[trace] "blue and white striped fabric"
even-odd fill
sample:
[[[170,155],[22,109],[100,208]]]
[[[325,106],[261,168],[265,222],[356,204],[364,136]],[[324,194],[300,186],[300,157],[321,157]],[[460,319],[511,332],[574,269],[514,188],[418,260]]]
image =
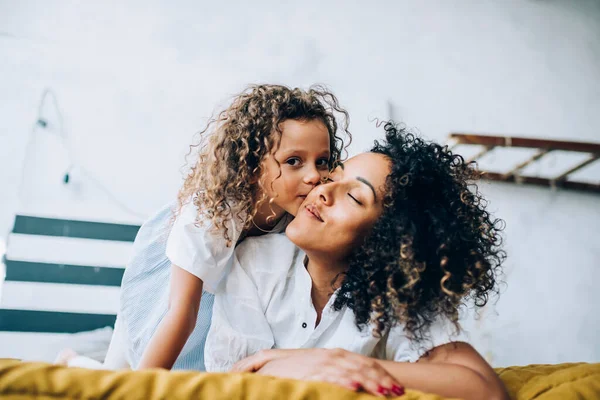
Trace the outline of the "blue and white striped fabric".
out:
[[[177,204],[171,203],[162,209],[142,226],[137,235],[134,244],[132,257],[126,269],[123,277],[119,312],[126,329],[128,346],[128,357],[132,368],[137,369],[143,353],[167,310],[169,294],[171,263],[165,254],[167,241],[172,225],[172,216]],[[204,363],[204,346],[211,321],[214,295],[207,292],[203,292],[195,327],[172,369],[199,370],[205,370]]]

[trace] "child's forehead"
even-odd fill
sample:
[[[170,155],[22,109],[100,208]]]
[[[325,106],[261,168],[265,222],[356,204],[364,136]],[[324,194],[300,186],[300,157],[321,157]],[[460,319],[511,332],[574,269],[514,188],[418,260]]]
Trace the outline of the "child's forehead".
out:
[[[282,134],[293,135],[307,134],[318,135],[324,133],[328,135],[328,131],[327,127],[323,121],[319,119],[306,119],[308,120],[287,119],[280,123],[280,129]]]
[[[320,146],[329,149],[329,132],[323,122],[317,119],[317,120],[300,121],[298,120],[286,120],[281,125],[281,134],[280,147],[284,148],[291,147],[318,147]]]

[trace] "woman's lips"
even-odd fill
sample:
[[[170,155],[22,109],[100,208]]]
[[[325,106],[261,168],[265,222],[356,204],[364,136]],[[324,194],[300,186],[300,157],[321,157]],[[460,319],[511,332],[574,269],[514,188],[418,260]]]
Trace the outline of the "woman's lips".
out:
[[[323,222],[323,219],[322,219],[318,210],[313,204],[308,204],[305,208],[309,214],[310,214],[315,218],[322,222]]]

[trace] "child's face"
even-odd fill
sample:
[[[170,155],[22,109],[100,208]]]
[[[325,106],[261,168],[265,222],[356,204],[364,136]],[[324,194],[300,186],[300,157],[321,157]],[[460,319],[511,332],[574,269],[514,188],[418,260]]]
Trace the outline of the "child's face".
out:
[[[328,163],[330,155],[330,145],[328,131],[324,123],[319,120],[300,121],[296,120],[285,120],[280,126],[282,133],[279,149],[273,154],[268,155],[263,162],[264,173],[261,179],[268,198],[273,198],[273,210],[279,215],[283,210],[295,216],[306,196],[319,181],[328,175]]]

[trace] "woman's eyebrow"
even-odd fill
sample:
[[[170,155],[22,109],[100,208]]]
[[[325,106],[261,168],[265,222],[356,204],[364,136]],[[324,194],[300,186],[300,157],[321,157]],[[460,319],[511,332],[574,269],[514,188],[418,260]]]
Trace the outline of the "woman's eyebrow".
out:
[[[370,188],[373,193],[375,200],[376,201],[377,201],[377,197],[375,189],[371,183],[363,177],[357,176],[356,179],[361,182],[365,184]]]

